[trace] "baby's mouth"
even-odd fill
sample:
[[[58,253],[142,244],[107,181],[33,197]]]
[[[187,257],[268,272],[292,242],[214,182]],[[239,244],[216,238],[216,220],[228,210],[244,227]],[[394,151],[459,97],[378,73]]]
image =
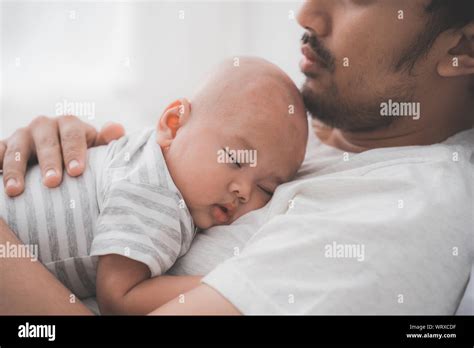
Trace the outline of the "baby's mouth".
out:
[[[216,221],[220,223],[226,223],[230,221],[235,211],[236,207],[231,203],[226,203],[228,204],[216,204],[211,208],[211,212]]]

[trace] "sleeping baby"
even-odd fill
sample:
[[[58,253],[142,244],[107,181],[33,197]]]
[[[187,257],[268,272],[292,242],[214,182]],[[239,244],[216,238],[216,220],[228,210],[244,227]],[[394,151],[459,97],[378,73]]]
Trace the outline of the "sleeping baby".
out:
[[[125,136],[107,145],[88,150],[87,170],[79,177],[65,176],[59,188],[49,189],[43,185],[39,165],[28,168],[24,194],[16,198],[0,197],[0,214],[24,244],[37,247],[39,260],[76,296],[82,298],[97,295],[100,309],[104,313],[138,314],[152,311],[155,307],[146,308],[146,281],[165,273],[189,248],[196,231],[216,225],[229,224],[248,212],[261,208],[270,200],[277,186],[290,180],[303,162],[307,136],[307,121],[303,103],[297,88],[286,74],[273,64],[258,58],[240,58],[237,65],[235,60],[228,60],[219,65],[190,101],[184,98],[171,103],[159,118],[155,127]],[[138,301],[127,303],[132,294]]]

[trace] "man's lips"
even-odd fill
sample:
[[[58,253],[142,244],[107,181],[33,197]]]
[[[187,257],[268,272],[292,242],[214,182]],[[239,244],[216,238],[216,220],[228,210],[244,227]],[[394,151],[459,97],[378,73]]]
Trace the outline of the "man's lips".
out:
[[[301,48],[301,52],[303,55],[303,57],[300,62],[300,68],[303,73],[308,72],[315,72],[316,70],[320,70],[324,68],[325,66],[318,58],[317,56],[308,44],[303,44]]]

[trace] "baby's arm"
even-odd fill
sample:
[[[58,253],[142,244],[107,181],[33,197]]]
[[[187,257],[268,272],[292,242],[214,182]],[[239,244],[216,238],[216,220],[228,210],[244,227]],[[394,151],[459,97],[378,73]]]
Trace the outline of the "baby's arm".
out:
[[[147,314],[183,293],[184,293],[200,285],[201,276],[162,276],[150,278],[150,270],[145,264],[117,254],[107,254],[109,255],[100,256],[97,273],[97,298],[100,310],[102,314]]]

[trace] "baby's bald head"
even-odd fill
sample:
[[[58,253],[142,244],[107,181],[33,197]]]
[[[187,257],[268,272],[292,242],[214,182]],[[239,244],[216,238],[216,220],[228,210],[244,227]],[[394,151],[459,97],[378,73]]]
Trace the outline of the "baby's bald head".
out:
[[[246,108],[250,112],[252,108],[258,108],[260,113],[265,110],[288,116],[289,112],[300,113],[296,116],[305,116],[304,105],[298,89],[290,78],[277,66],[263,59],[254,57],[239,57],[241,58],[228,59],[219,64],[211,73],[195,94],[191,101],[194,110],[205,111],[219,111],[224,117],[235,116],[241,117]],[[210,115],[204,111],[203,115]]]
[[[289,77],[278,67],[262,59],[254,58],[228,59],[213,70],[205,82],[190,101],[183,99],[170,105],[160,119],[158,125],[157,141],[161,146],[172,177],[183,196],[197,226],[205,228],[217,223],[229,223],[243,214],[262,207],[269,201],[277,186],[292,179],[304,159],[308,130],[306,114],[300,93]]]
[[[307,134],[307,121],[305,108],[300,92],[288,75],[275,65],[261,58],[247,57],[241,57],[237,59],[228,59],[224,61],[215,68],[191,100],[192,110],[189,124],[196,122],[203,126],[210,126],[219,127],[223,134],[233,133],[250,140],[251,142],[272,144],[273,149],[282,162],[286,155],[289,161],[294,162],[289,167],[293,176],[303,161],[306,146]]]

